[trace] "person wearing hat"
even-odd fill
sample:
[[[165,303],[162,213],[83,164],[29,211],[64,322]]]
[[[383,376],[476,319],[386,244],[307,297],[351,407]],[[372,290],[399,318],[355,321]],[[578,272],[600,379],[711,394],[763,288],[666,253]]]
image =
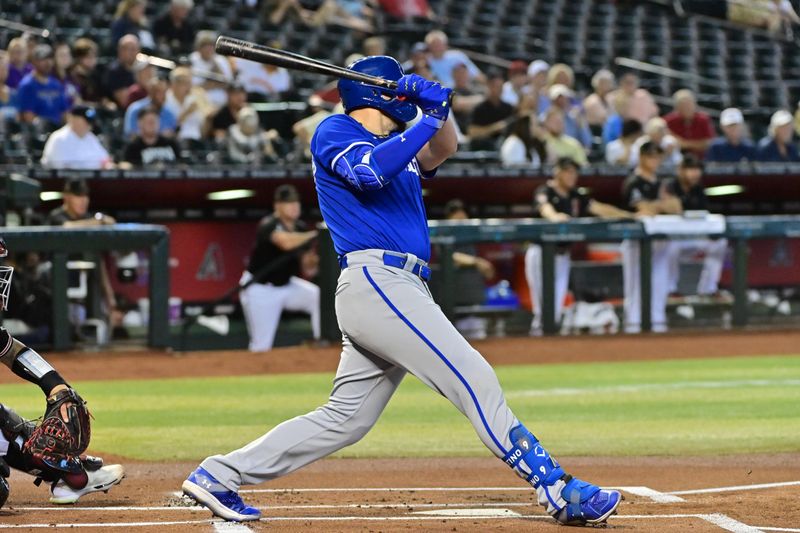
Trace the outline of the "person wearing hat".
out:
[[[42,165],[48,168],[67,169],[99,169],[113,166],[113,160],[98,138],[92,131],[92,127],[96,114],[95,108],[80,104],[72,108],[67,115],[67,124],[51,134],[46,141],[41,159]]]
[[[576,139],[587,149],[591,147],[593,139],[592,134],[587,122],[583,109],[580,105],[575,105],[574,101],[575,95],[574,91],[564,84],[555,84],[550,87],[548,91],[548,96],[552,105],[563,112],[564,116],[564,133],[569,136]]]
[[[534,211],[536,215],[550,222],[565,222],[575,218],[594,216],[609,219],[618,219],[631,218],[632,214],[617,207],[594,200],[577,187],[580,167],[576,161],[566,156],[557,160],[553,168],[553,177],[534,192]],[[543,286],[542,275],[542,247],[538,244],[530,244],[525,255],[525,273],[531,295],[531,300],[533,307],[533,320],[531,326],[531,335],[541,335],[542,299]],[[568,288],[571,265],[570,247],[567,243],[558,247],[555,259],[555,318],[557,324],[561,320],[564,302]]]
[[[742,161],[754,161],[756,157],[756,150],[752,142],[745,137],[744,116],[738,108],[728,108],[723,111],[720,117],[720,124],[723,134],[712,142],[706,155],[706,162],[735,163]]]
[[[537,59],[530,63],[527,70],[527,76],[529,80],[528,92],[535,98],[536,109],[540,114],[545,112],[550,107],[550,101],[547,93],[547,89],[550,65],[541,59]]]
[[[779,110],[772,115],[768,131],[768,135],[760,142],[758,147],[755,160],[762,162],[800,162],[800,154],[793,140],[794,132],[794,120],[792,114],[785,110]]]
[[[70,102],[65,86],[53,76],[54,60],[53,48],[46,44],[39,44],[34,48],[32,56],[33,71],[26,75],[19,84],[17,96],[17,102],[22,120],[31,124],[36,118],[52,125],[60,125],[64,123],[65,113],[70,108]]]
[[[188,56],[194,76],[193,85],[203,87],[206,91],[209,102],[217,109],[222,108],[227,102],[227,85],[234,80],[233,72],[229,61],[223,56],[216,54],[214,46],[217,38],[217,33],[210,30],[202,30],[197,33],[194,45],[195,50]],[[208,75],[214,75],[213,79]]]
[[[241,290],[240,299],[250,337],[249,350],[255,352],[267,351],[272,348],[282,310],[301,311],[310,314],[314,339],[320,339],[320,291],[318,286],[300,277],[302,256],[308,252],[310,242],[317,236],[317,230],[308,231],[306,225],[300,220],[301,208],[299,193],[293,185],[281,185],[274,192],[274,213],[261,220],[258,226],[255,246],[251,254],[248,266],[240,281]]]
[[[657,143],[649,141],[641,145],[639,156],[639,162],[635,170],[626,180],[623,186],[623,206],[638,216],[652,216],[662,214],[682,214],[681,200],[670,193],[658,179],[657,172],[664,158],[664,151]],[[625,331],[631,333],[638,333],[641,329],[641,296],[639,258],[640,246],[637,240],[623,240],[621,247],[623,264]],[[652,245],[652,268],[651,319],[653,331],[662,332],[667,330],[666,307],[669,292],[668,275],[670,253],[669,242],[664,240],[653,240]]]
[[[669,293],[677,293],[680,270],[680,261],[682,257],[693,258],[700,254],[704,257],[703,269],[696,290],[699,295],[713,295],[717,293],[727,247],[727,240],[723,238],[717,239],[703,238],[699,239],[677,239],[670,242],[669,277]],[[708,211],[708,205],[705,190],[702,184],[703,168],[703,163],[691,154],[687,154],[678,168],[677,176],[665,181],[665,190],[680,200],[683,211]]]
[[[695,94],[690,90],[683,89],[676,92],[673,97],[674,110],[664,117],[670,130],[678,141],[682,151],[689,151],[696,155],[699,159],[703,159],[710,144],[716,135],[712,121],[708,114],[698,110]]]

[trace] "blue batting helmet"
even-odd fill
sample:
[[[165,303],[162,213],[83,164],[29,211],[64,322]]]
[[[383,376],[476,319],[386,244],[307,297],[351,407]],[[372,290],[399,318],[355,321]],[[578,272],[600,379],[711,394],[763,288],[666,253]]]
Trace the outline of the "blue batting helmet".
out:
[[[369,107],[377,109],[396,121],[402,123],[408,122],[415,118],[417,111],[416,105],[409,102],[397,99],[392,91],[369,85],[361,82],[341,78],[338,82],[338,90],[346,113],[356,109]],[[394,58],[387,56],[368,56],[353,62],[348,68],[355,71],[376,76],[390,80],[397,80],[404,75],[402,67]],[[391,97],[388,101],[384,96]]]

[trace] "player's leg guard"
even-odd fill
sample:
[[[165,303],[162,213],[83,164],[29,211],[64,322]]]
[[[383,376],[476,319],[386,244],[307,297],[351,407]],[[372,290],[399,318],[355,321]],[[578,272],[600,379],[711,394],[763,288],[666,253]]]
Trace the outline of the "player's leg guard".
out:
[[[512,445],[503,460],[535,488],[540,505],[546,508],[547,512],[562,524],[573,525],[599,524],[606,521],[616,510],[622,498],[618,491],[603,490],[596,486],[573,477],[565,473],[558,463],[540,444],[532,433],[521,424],[512,428],[509,435]]]
[[[7,478],[10,476],[10,471],[8,466],[2,457],[0,457],[0,509],[4,506],[8,498],[10,491]]]

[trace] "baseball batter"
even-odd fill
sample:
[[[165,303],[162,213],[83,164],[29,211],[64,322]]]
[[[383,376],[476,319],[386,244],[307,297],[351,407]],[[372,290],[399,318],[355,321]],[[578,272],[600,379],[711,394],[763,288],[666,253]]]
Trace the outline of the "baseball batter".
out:
[[[183,491],[223,518],[236,521],[259,519],[260,511],[243,503],[238,493],[241,486],[273,480],[360,440],[373,426],[407,372],[450,400],[470,421],[482,442],[500,459],[534,487],[540,504],[560,523],[578,525],[602,523],[615,512],[622,498],[618,491],[606,490],[568,475],[508,408],[496,375],[483,357],[466,342],[444,315],[428,291],[430,242],[420,180],[434,177],[437,167],[457,150],[455,130],[447,120],[452,91],[416,75],[404,75],[399,62],[388,56],[370,56],[354,62],[349,68],[399,82],[396,93],[344,79],[338,85],[346,114],[333,115],[321,123],[312,139],[313,171],[322,214],[331,232],[342,270],[335,297],[336,312],[343,337],[342,355],[329,401],[317,410],[282,423],[263,436],[240,449],[206,459],[183,483]],[[422,110],[421,120],[407,129],[406,124],[417,116],[417,106]]]
[[[555,165],[553,178],[537,189],[534,195],[534,208],[538,215],[551,222],[564,222],[573,218],[593,216],[605,218],[630,218],[631,214],[614,206],[597,201],[578,189],[579,165],[573,159],[566,157],[558,160]],[[542,335],[542,297],[543,290],[542,273],[542,247],[538,244],[530,244],[525,255],[525,271],[533,305],[533,319],[530,331],[531,335]],[[555,319],[558,324],[561,320],[564,301],[567,292],[571,267],[570,246],[567,244],[558,246],[555,258]]]

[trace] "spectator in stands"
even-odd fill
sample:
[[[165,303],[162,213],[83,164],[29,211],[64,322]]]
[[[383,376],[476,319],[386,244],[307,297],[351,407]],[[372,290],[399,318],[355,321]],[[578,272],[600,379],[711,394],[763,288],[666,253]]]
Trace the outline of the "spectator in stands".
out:
[[[547,88],[548,73],[550,68],[549,64],[542,60],[534,60],[528,67],[527,73],[529,80],[529,88],[528,93],[534,97],[536,102],[535,111],[540,114],[545,112],[550,105]]]
[[[364,0],[323,0],[321,4],[312,15],[309,24],[314,27],[318,27],[328,24],[335,24],[350,28],[356,31],[367,33],[373,33],[373,27],[372,20],[374,16],[374,12],[372,8],[367,5]]]
[[[604,124],[602,132],[602,139],[604,144],[608,144],[619,138],[622,132],[622,126],[625,120],[630,119],[634,120],[630,113],[631,98],[625,91],[615,91],[613,99],[611,101],[611,107],[613,111]]]
[[[455,118],[461,131],[467,131],[469,126],[470,120],[475,109],[479,105],[485,100],[485,93],[484,89],[475,79],[470,77],[468,69],[464,64],[458,63],[453,70],[454,89],[459,96],[453,100],[452,111]]]
[[[487,84],[488,92],[484,101],[475,107],[468,128],[468,134],[471,140],[470,144],[471,150],[497,150],[502,139],[510,123],[508,119],[514,115],[514,108],[501,100],[504,79],[501,73],[495,73],[490,76]]]
[[[368,38],[363,41],[362,46],[363,51],[365,56],[369,56],[386,55],[386,42],[384,38],[378,36],[374,36]]]
[[[380,7],[388,14],[392,17],[398,20],[411,22],[415,20],[419,21],[423,20],[432,21],[436,21],[436,15],[430,6],[427,0],[378,0]]]
[[[631,119],[627,119],[624,123],[621,137],[606,145],[605,152],[605,159],[608,164],[632,168],[636,166],[638,159],[638,154],[635,154],[635,149],[637,142],[643,135],[642,125],[638,121]]]
[[[135,83],[128,88],[127,97],[124,108],[127,109],[130,105],[147,97],[148,93],[147,88],[151,80],[156,77],[156,70],[152,65],[144,61],[137,61],[133,67],[134,77]]]
[[[723,111],[720,118],[720,125],[723,135],[712,142],[706,155],[706,161],[713,162],[735,163],[742,161],[753,161],[757,159],[755,147],[751,141],[745,137],[745,129],[743,113],[738,108],[728,108]]]
[[[769,125],[768,134],[759,144],[756,156],[756,161],[767,162],[800,162],[800,154],[793,140],[794,130],[793,117],[787,110],[779,110],[773,114]]]
[[[310,21],[313,15],[311,11],[304,9],[299,0],[264,0],[261,4],[261,15],[263,19],[268,19],[269,23],[275,26],[281,24],[288,13],[291,20],[302,22]],[[257,0],[245,0],[248,5],[257,3]]]
[[[620,77],[619,85],[619,89],[613,91],[607,95],[610,104],[613,106],[619,94],[624,92],[629,98],[627,117],[638,121],[642,124],[647,124],[648,121],[659,114],[659,110],[651,93],[647,90],[640,87],[640,79],[634,72],[627,72]]]
[[[7,79],[9,71],[9,67],[8,56],[4,51],[0,51],[0,134],[5,130],[6,120],[14,120],[17,116],[16,93],[5,83]]]
[[[92,131],[92,125],[97,112],[93,108],[80,104],[73,107],[68,114],[66,125],[52,133],[48,138],[45,144],[41,161],[42,165],[48,168],[65,169],[98,169],[110,167],[113,162],[107,151]]]
[[[249,101],[279,100],[281,95],[291,88],[291,79],[288,71],[284,68],[266,64],[258,63],[240,58],[236,58],[235,63],[237,81],[243,85],[247,93]]]
[[[567,157],[577,162],[579,165],[584,166],[588,163],[587,155],[585,150],[579,141],[565,134],[564,130],[565,126],[564,114],[562,110],[555,106],[551,106],[545,113],[542,122],[542,126],[534,125],[534,135],[545,144],[547,153],[546,164],[554,164],[559,158]]]
[[[171,0],[169,8],[165,13],[153,22],[153,35],[161,52],[172,56],[176,56],[190,53],[196,32],[189,18],[189,15],[194,6],[193,0]]]
[[[608,119],[615,111],[612,107],[608,99],[608,95],[615,89],[616,80],[614,74],[610,71],[606,69],[601,69],[592,77],[591,84],[594,92],[584,99],[583,106],[586,115],[586,119],[591,129],[599,135]]]
[[[556,63],[549,68],[547,80],[547,87],[550,88],[556,85],[563,85],[570,89],[574,89],[574,85],[575,77],[573,69],[570,66],[563,63]]]
[[[180,161],[180,151],[175,141],[160,134],[161,129],[160,120],[161,113],[156,107],[146,106],[137,111],[137,130],[138,134],[125,148],[123,160],[129,165],[136,166],[167,165],[176,163]]]
[[[508,80],[504,84],[501,99],[510,105],[516,107],[519,105],[521,97],[531,90],[528,84],[527,64],[523,61],[512,61],[508,71]],[[460,93],[456,87],[456,91],[460,96]]]
[[[292,130],[295,135],[298,149],[304,160],[311,161],[310,145],[312,137],[318,125],[326,118],[332,114],[326,107],[323,99],[316,94],[312,94],[308,100],[308,107],[306,113],[306,117],[298,121],[292,126]]]
[[[236,123],[239,112],[247,103],[247,95],[243,86],[236,84],[231,84],[227,90],[227,105],[218,110],[211,118],[211,132],[214,138],[219,141],[224,140],[230,127]]]
[[[147,23],[145,18],[146,0],[121,0],[118,5],[114,16],[114,20],[111,27],[111,43],[119,43],[122,38],[127,35],[132,35],[136,36],[142,48],[149,50],[156,50],[155,41],[149,30],[147,30]]]
[[[130,137],[138,133],[139,114],[140,110],[147,108],[152,108],[159,112],[159,133],[167,137],[173,137],[178,125],[176,116],[165,106],[168,87],[168,82],[156,77],[151,79],[147,86],[148,96],[145,98],[135,102],[128,107],[125,114],[123,132],[126,137]]]
[[[81,101],[88,104],[99,105],[103,100],[102,81],[100,73],[97,67],[98,48],[95,42],[87,38],[79,38],[74,42],[72,54],[74,58],[74,62],[70,70],[70,77],[76,85]]]
[[[277,157],[272,142],[279,137],[276,130],[263,131],[260,126],[258,114],[252,107],[246,106],[239,111],[236,124],[230,127],[227,139],[228,156],[233,163],[256,165],[265,162],[277,162]]]
[[[503,142],[500,149],[500,157],[501,161],[504,166],[515,166],[520,165],[537,167],[541,166],[541,162],[547,158],[547,153],[545,144],[533,135],[531,123],[532,117],[530,114],[519,117],[513,124],[511,133]]]
[[[448,37],[443,31],[435,30],[428,33],[425,38],[425,43],[429,53],[428,62],[435,78],[443,85],[447,87],[452,87],[454,83],[452,77],[452,71],[454,66],[459,63],[466,65],[472,78],[484,79],[483,74],[466,55],[463,51],[448,49]]]
[[[105,74],[104,87],[108,98],[118,107],[123,109],[127,106],[128,92],[130,86],[134,85],[135,81],[133,69],[137,61],[137,56],[140,51],[140,43],[138,38],[134,35],[126,35],[119,39],[117,49],[117,57]]]
[[[403,63],[404,72],[408,74],[417,74],[427,79],[434,79],[434,76],[430,68],[430,64],[428,58],[427,45],[422,42],[417,42],[411,48],[409,60]]]
[[[17,89],[19,84],[25,76],[33,70],[33,65],[28,61],[29,55],[28,43],[25,38],[18,37],[10,40],[7,49],[9,64],[9,73],[5,83],[12,89]]]
[[[192,75],[190,67],[177,67],[170,74],[170,88],[167,93],[166,98],[165,108],[169,110],[177,117],[178,129],[177,137],[181,140],[200,141],[206,118],[210,111],[210,106],[207,101],[204,90],[199,87],[192,87]]]
[[[698,110],[694,93],[687,89],[676,91],[673,97],[674,110],[664,117],[671,132],[677,139],[682,151],[690,151],[699,158],[703,158],[711,142],[715,136],[714,127],[710,118],[707,114]]]
[[[69,44],[61,42],[55,45],[54,50],[54,63],[53,76],[64,86],[70,105],[76,103],[80,98],[77,86],[70,76],[70,72],[73,62],[72,53]]]
[[[216,108],[220,108],[227,103],[227,87],[234,79],[232,68],[227,58],[216,54],[214,47],[217,37],[215,32],[208,30],[198,32],[195,42],[195,50],[189,56],[194,75],[193,84],[205,89],[209,102]]]
[[[40,44],[35,47],[33,54],[33,62],[34,70],[24,77],[18,87],[17,99],[22,120],[31,124],[36,118],[52,126],[60,126],[64,121],[64,114],[69,109],[70,104],[66,89],[52,74],[54,64],[52,47],[46,44]]]
[[[683,159],[683,155],[680,149],[677,139],[669,133],[666,121],[660,117],[652,117],[644,127],[644,136],[639,138],[634,147],[633,153],[634,159],[634,166],[638,164],[638,159],[641,146],[648,141],[654,143],[662,149],[663,153],[662,163],[660,167],[662,171],[673,171],[680,164]]]
[[[565,134],[578,140],[586,149],[592,146],[592,135],[586,120],[583,110],[580,106],[574,104],[575,93],[568,86],[561,84],[555,84],[550,87],[548,91],[548,95],[552,105],[558,108],[564,113],[565,125]]]

